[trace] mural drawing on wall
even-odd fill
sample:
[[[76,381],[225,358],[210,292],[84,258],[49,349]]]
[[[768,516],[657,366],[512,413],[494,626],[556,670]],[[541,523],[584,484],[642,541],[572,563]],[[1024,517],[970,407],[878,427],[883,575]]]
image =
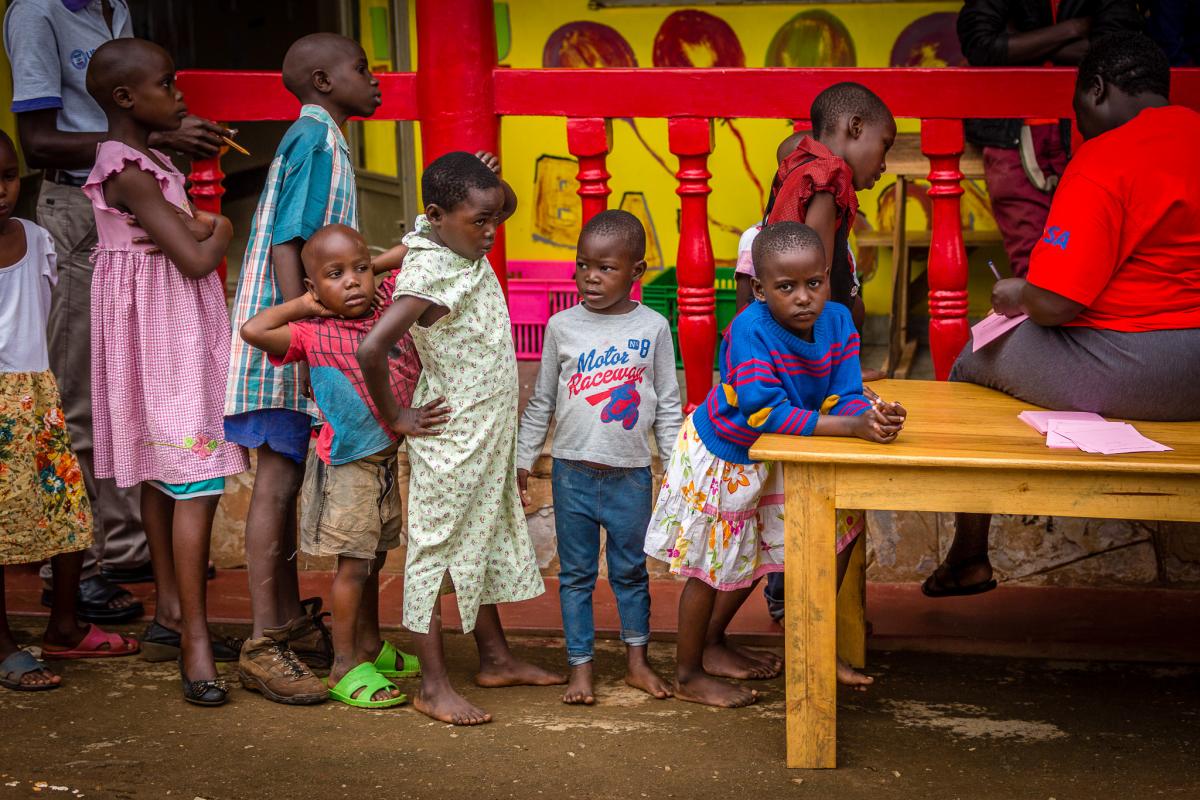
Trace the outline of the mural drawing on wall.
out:
[[[837,16],[825,10],[816,9],[798,13],[779,28],[768,47],[764,63],[768,67],[854,67],[857,63],[854,41],[847,28]]]
[[[529,5],[506,3],[503,51],[512,50],[511,66],[590,69],[646,67],[685,68],[910,66],[928,68],[963,64],[955,28],[956,4],[935,1],[917,8],[903,4],[867,3],[857,5],[676,8],[653,6],[616,10],[591,8],[585,0],[530,0]],[[775,146],[789,133],[788,120],[714,119],[717,142],[709,167],[713,174],[709,219],[716,264],[728,266],[736,259],[736,243],[742,231],[761,216],[773,175]],[[651,274],[674,262],[678,231],[675,158],[669,151],[662,121],[615,119],[614,149],[607,160],[614,192],[608,206],[628,209],[642,221],[648,233],[647,263]],[[560,132],[546,127],[544,137],[524,135],[524,143],[515,146],[522,152],[524,180],[533,179],[534,196],[523,246],[513,239],[517,257],[567,260],[576,243],[581,220],[576,161],[566,151]],[[892,231],[895,221],[892,181],[863,194],[855,233]],[[995,227],[983,184],[964,181],[962,212],[965,230]],[[908,223],[913,230],[930,227],[928,183],[910,181]],[[865,246],[858,251],[859,272],[868,278],[877,270],[880,250]],[[867,294],[877,296],[872,314],[888,310],[886,291]],[[901,121],[901,131],[910,135],[917,129],[913,121]],[[808,110],[800,107],[794,112],[801,123]],[[556,144],[536,145],[542,138]],[[563,253],[556,257],[547,247]]]

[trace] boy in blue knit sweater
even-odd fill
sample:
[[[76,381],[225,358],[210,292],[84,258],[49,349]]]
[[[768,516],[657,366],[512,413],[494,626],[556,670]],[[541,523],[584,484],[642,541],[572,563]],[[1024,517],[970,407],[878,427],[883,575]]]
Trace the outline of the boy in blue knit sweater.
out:
[[[794,221],[765,226],[754,242],[754,301],[734,320],[721,347],[721,382],[684,424],[672,454],[646,537],[646,553],[669,563],[672,572],[689,578],[680,599],[675,695],[683,700],[734,708],[754,702],[757,692],[716,679],[704,655],[711,628],[729,622],[712,618],[717,592],[730,592],[736,602],[721,604],[736,609],[763,575],[782,571],[784,544],[782,471],[771,464],[753,461],[748,452],[761,434],[852,436],[879,443],[894,442],[907,416],[902,406],[869,400],[863,393],[857,333],[847,307],[829,303],[830,276],[823,245],[815,230]],[[839,514],[837,536],[839,584],[848,562],[849,546],[863,527]],[[872,681],[839,661],[838,681],[860,687]]]

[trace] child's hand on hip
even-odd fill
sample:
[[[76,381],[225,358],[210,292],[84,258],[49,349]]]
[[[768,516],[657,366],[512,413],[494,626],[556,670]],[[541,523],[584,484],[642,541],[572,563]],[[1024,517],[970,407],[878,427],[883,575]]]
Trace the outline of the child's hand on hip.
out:
[[[396,418],[390,425],[392,431],[400,436],[432,436],[440,434],[440,429],[449,419],[451,412],[445,404],[445,397],[440,397],[420,407],[414,408],[401,408]]]
[[[528,492],[528,488],[529,470],[518,468],[517,473],[517,482],[522,505],[527,507],[531,504]]]

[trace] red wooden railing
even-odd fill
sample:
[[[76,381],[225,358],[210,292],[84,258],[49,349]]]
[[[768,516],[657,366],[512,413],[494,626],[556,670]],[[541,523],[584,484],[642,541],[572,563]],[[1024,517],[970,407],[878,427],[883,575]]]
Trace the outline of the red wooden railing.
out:
[[[853,79],[879,94],[897,117],[921,119],[921,147],[931,163],[932,241],[928,272],[931,348],[937,377],[944,380],[967,338],[967,260],[959,218],[963,118],[1072,117],[1073,69],[681,69],[534,70],[497,68],[491,3],[487,0],[441,0],[417,3],[418,72],[380,74],[384,102],[373,119],[420,120],[425,163],[448,150],[499,150],[499,116],[565,116],[569,151],[577,161],[584,221],[607,206],[612,117],[669,118],[669,150],[679,159],[680,239],[677,260],[679,331],[690,408],[702,402],[711,384],[716,339],[713,254],[707,224],[708,158],[712,150],[713,117],[795,118],[805,116],[816,94],[833,83]],[[299,107],[276,73],[192,71],[181,73],[178,80],[193,113],[227,122],[294,119]],[[194,164],[191,191],[198,206],[219,211],[222,173],[216,160]],[[1174,71],[1172,101],[1200,109],[1200,68]],[[491,259],[502,282],[505,278],[504,248],[499,239]]]

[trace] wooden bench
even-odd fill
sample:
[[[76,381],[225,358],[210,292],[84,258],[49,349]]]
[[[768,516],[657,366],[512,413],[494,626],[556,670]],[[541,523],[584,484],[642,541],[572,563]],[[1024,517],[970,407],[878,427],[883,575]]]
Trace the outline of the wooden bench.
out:
[[[766,435],[750,451],[754,459],[784,462],[786,538],[785,648],[787,707],[787,762],[789,767],[828,768],[836,766],[836,700],[835,663],[838,633],[834,539],[835,508],[1019,514],[1200,522],[1200,423],[1134,423],[1141,433],[1176,449],[1172,452],[1107,456],[1046,448],[1044,438],[1016,418],[1020,412],[1034,407],[993,390],[962,383],[886,380],[871,384],[884,399],[902,402],[909,414],[907,427],[895,444],[879,445],[855,439]],[[848,653],[862,649],[862,605],[843,610],[843,630],[853,625],[855,641],[842,642]]]

